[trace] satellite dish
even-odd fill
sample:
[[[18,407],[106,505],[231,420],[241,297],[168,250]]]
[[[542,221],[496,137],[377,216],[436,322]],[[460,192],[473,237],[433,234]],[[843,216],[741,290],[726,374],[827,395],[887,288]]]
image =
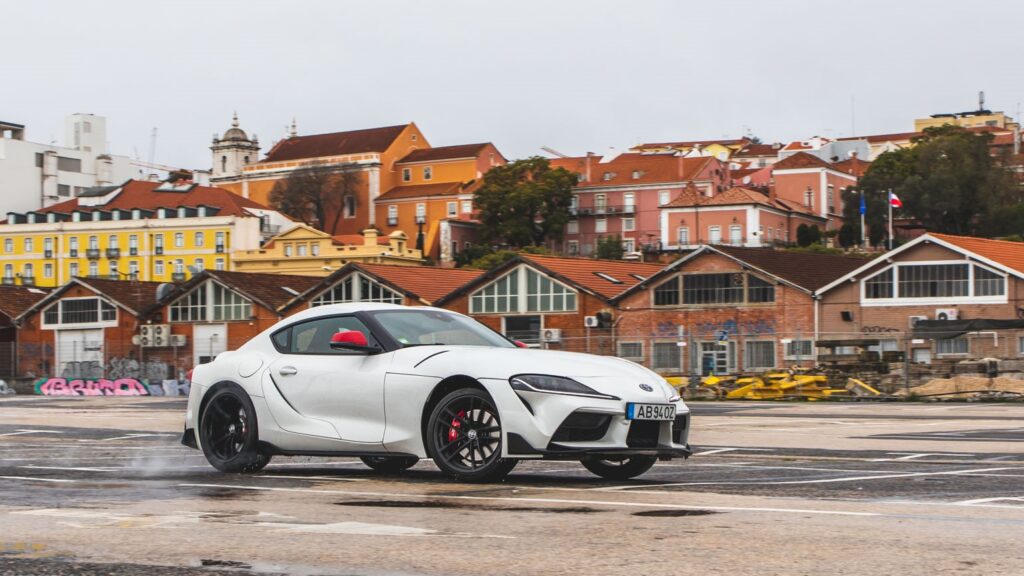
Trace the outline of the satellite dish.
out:
[[[162,300],[174,290],[175,286],[171,283],[162,283],[157,286],[156,292],[156,297],[158,301]]]

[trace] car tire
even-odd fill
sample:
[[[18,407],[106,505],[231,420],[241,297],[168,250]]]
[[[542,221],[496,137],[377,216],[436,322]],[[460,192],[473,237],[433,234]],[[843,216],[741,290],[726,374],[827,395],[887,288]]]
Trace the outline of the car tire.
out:
[[[518,460],[501,457],[502,441],[502,431],[499,414],[490,396],[484,391],[472,387],[451,392],[439,401],[430,414],[426,429],[426,442],[428,451],[438,468],[452,479],[469,482],[491,482],[501,480],[516,466]]]
[[[222,472],[235,473],[253,473],[262,469],[271,461],[271,456],[260,450],[258,439],[258,427],[255,409],[246,392],[239,386],[232,384],[222,386],[212,392],[200,416],[199,437],[204,454],[210,464]]]
[[[365,456],[360,458],[366,466],[378,472],[391,474],[400,473],[415,465],[420,460],[416,457],[373,456]]]
[[[645,473],[657,462],[657,456],[633,456],[620,459],[596,458],[583,458],[580,463],[591,472],[605,479],[618,481],[632,479]]]

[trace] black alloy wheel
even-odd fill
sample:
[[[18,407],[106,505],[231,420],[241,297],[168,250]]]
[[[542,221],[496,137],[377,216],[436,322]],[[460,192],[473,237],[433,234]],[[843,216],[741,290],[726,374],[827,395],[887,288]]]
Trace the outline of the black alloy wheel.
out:
[[[606,479],[613,480],[626,480],[634,478],[647,472],[658,461],[656,456],[631,456],[629,457],[613,458],[609,457],[605,458],[588,457],[581,460],[581,464],[591,472]]]
[[[258,446],[258,434],[255,410],[247,394],[238,385],[226,385],[215,390],[206,404],[201,415],[200,428],[200,439],[204,454],[211,465],[224,472],[237,473],[249,473],[259,471],[269,463],[270,455],[261,453]]]
[[[385,473],[399,473],[408,469],[415,465],[420,460],[416,457],[386,456],[365,456],[360,458],[366,466],[378,472]]]
[[[468,388],[455,391],[444,397],[435,407],[428,421],[427,434],[428,449],[436,465],[452,479],[474,482],[497,481],[507,475],[516,464],[516,459],[501,458],[502,431],[498,412],[489,395],[478,389]]]

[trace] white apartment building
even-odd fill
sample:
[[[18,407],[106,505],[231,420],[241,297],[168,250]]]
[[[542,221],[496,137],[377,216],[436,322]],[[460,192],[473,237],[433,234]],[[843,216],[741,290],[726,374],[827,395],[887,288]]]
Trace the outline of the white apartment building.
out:
[[[97,115],[78,113],[65,118],[65,145],[31,142],[25,139],[25,125],[0,121],[0,214],[11,212],[23,213],[39,209],[74,197],[76,192],[95,186],[118,184],[141,175],[129,157],[106,154],[106,118]]]

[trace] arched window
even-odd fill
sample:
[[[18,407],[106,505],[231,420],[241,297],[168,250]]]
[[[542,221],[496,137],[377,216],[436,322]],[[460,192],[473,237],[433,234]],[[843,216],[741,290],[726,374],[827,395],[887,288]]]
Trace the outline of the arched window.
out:
[[[221,170],[222,172],[226,172],[226,168],[227,160],[226,156],[222,156],[221,161]]]

